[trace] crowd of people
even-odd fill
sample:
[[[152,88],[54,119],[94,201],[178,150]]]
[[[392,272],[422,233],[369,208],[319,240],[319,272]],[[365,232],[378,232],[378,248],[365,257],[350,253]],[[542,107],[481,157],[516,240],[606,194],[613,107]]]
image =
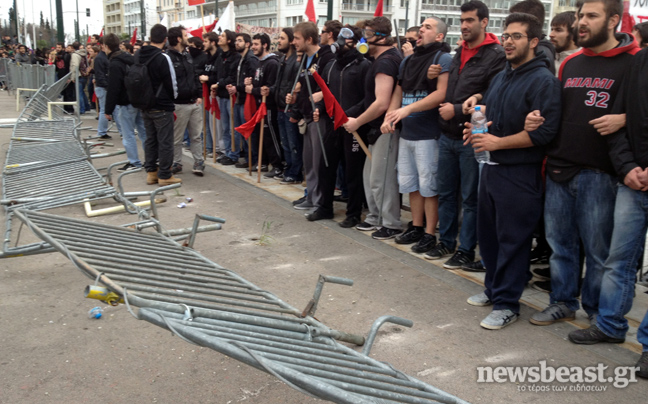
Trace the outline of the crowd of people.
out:
[[[308,222],[334,218],[334,201],[346,201],[346,216],[338,225],[368,232],[377,240],[392,239],[431,260],[442,260],[445,268],[485,273],[485,291],[468,299],[469,305],[494,307],[479,324],[486,329],[499,330],[518,320],[522,291],[533,277],[545,280],[543,289],[550,292],[550,305],[529,320],[538,327],[572,319],[582,303],[591,327],[569,333],[569,340],[576,344],[622,343],[629,328],[625,316],[631,308],[648,225],[648,133],[645,126],[648,59],[646,23],[636,25],[633,34],[617,32],[624,11],[621,0],[583,0],[576,10],[554,16],[549,35],[543,34],[544,6],[539,0],[525,0],[512,6],[500,37],[488,32],[489,10],[480,0],[469,0],[461,6],[461,38],[452,56],[445,21],[430,16],[398,42],[388,18],[378,17],[349,26],[331,19],[320,30],[310,21],[282,29],[275,50],[268,35],[227,31],[189,38],[185,27],[153,26],[148,42],[130,47],[112,33],[85,46],[59,44],[53,57],[60,75],[78,70],[81,93],[91,99],[90,83],[100,106],[98,137],[106,139],[109,118],[116,121],[130,162],[120,169],[146,168],[148,184],[166,185],[181,182],[182,148],[188,144],[193,160],[192,173],[203,177],[206,158],[214,158],[219,164],[260,171],[283,184],[306,184],[303,197],[293,202],[294,208],[305,211]],[[648,312],[636,335],[643,348],[637,375],[648,378]],[[268,112],[250,136],[241,127],[251,119],[250,105]],[[477,106],[487,115],[488,132],[473,130],[471,116]],[[409,224],[401,222],[402,195],[408,195],[413,219]],[[489,152],[489,161],[478,164],[474,152]],[[144,163],[138,157],[136,136],[143,142]],[[530,270],[530,264],[548,260],[550,267]],[[80,104],[81,112],[91,109],[84,98]],[[478,242],[482,259],[475,259]]]

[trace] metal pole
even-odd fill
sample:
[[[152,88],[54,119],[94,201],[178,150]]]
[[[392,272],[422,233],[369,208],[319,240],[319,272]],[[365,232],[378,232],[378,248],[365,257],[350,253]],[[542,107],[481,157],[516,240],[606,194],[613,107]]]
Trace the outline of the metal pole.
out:
[[[63,15],[62,0],[55,0],[56,2],[57,24],[56,22],[57,32],[57,41],[60,42],[64,42],[65,40],[64,25]]]
[[[78,0],[76,0],[76,15],[75,32],[75,36],[76,40],[79,40],[80,36],[79,35],[79,15],[78,4]]]
[[[147,32],[146,25],[146,15],[144,3],[144,0],[140,0],[141,23],[141,34],[142,42],[145,38],[146,32]]]
[[[333,0],[328,0],[327,5],[327,20],[333,20]]]

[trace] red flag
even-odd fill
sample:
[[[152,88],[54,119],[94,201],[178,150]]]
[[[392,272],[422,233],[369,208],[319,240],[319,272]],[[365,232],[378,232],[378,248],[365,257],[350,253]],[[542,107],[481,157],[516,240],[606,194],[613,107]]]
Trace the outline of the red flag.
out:
[[[309,21],[316,23],[317,23],[317,21],[313,0],[308,0],[307,6],[306,9],[305,14]]]
[[[93,38],[89,35],[88,34],[87,43],[90,43],[91,42],[91,38]]]
[[[335,98],[326,84],[319,74],[315,70],[312,75],[322,91],[323,97],[328,115],[334,118],[334,129],[338,129],[340,126],[348,121],[348,117],[341,106]]]
[[[210,100],[210,90],[208,84],[209,83],[202,83],[202,90],[203,88],[202,96],[205,110],[209,110],[211,109]]]
[[[104,29],[102,26],[102,29],[99,35],[101,37],[105,36],[104,35]]]
[[[211,32],[215,28],[217,21],[216,19],[213,23],[203,27],[200,27],[194,30],[188,32],[193,37],[198,37],[202,38],[202,35],[207,32]]]
[[[246,98],[244,106],[244,117],[246,121],[250,120],[255,114],[257,109],[255,97],[251,94],[246,94]]]
[[[267,113],[266,103],[262,103],[252,118],[242,125],[235,128],[235,130],[239,132],[246,140],[250,137],[255,128],[257,123],[262,122]]]
[[[91,102],[94,104],[98,103],[97,102],[97,98],[96,93],[93,92],[93,94]]]
[[[383,16],[383,0],[379,0],[375,11],[374,16],[375,17]]]
[[[191,6],[195,6],[204,4],[207,2],[204,0],[188,0],[188,5]]]
[[[632,33],[633,28],[635,25],[635,21],[632,15],[630,15],[629,10],[629,6],[630,6],[629,2],[624,2],[624,11],[622,17],[622,23],[620,31],[623,32],[628,33]]]
[[[216,97],[213,97],[212,101],[211,102],[211,110],[210,108],[211,113],[215,116],[215,118],[220,120],[221,118],[221,113],[218,100]]]
[[[134,45],[137,40],[137,27],[136,27],[133,32],[133,35],[130,42],[131,45]]]

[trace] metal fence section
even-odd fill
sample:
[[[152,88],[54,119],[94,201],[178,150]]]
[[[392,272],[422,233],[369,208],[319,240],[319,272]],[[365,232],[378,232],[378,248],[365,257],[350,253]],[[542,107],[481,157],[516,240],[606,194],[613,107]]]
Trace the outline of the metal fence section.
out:
[[[72,117],[72,115],[66,113],[62,106],[58,105],[53,105],[48,107],[48,103],[58,101],[59,96],[68,83],[71,73],[70,73],[49,86],[44,84],[39,89],[35,94],[31,94],[27,104],[19,116],[18,121],[31,121],[41,119],[48,119],[48,115],[51,113],[53,119],[63,119]]]
[[[10,62],[8,58],[0,58],[0,87],[1,89],[4,85],[8,87],[8,66],[9,62]]]
[[[170,330],[186,341],[210,348],[271,374],[303,393],[339,403],[466,403],[460,399],[394,369],[389,365],[368,357],[369,346],[363,354],[340,344],[337,339],[362,345],[364,338],[332,329],[230,271],[210,261],[193,250],[182,246],[159,233],[144,233],[128,228],[95,223],[38,212],[19,209],[14,214],[40,238],[70,259],[81,272],[123,299],[125,303],[140,307],[137,317]],[[380,318],[367,339],[373,341],[379,325],[392,318]],[[407,320],[396,319],[397,323],[412,326]],[[333,278],[334,282],[343,283],[351,281]]]
[[[24,64],[17,64],[14,62],[8,62],[6,61],[2,64],[5,66],[7,79],[7,83],[9,90],[15,90],[20,88],[31,89],[37,89],[44,85],[52,85],[56,80],[56,71],[54,65]],[[0,75],[2,70],[0,66]]]

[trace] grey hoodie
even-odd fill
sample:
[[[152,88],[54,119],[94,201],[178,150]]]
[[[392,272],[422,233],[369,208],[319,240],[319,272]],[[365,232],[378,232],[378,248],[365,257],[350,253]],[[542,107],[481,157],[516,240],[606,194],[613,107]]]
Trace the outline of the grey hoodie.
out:
[[[71,54],[70,71],[72,74],[71,80],[74,81],[81,62],[81,58],[86,58],[87,54],[86,48],[80,47],[80,49]]]

